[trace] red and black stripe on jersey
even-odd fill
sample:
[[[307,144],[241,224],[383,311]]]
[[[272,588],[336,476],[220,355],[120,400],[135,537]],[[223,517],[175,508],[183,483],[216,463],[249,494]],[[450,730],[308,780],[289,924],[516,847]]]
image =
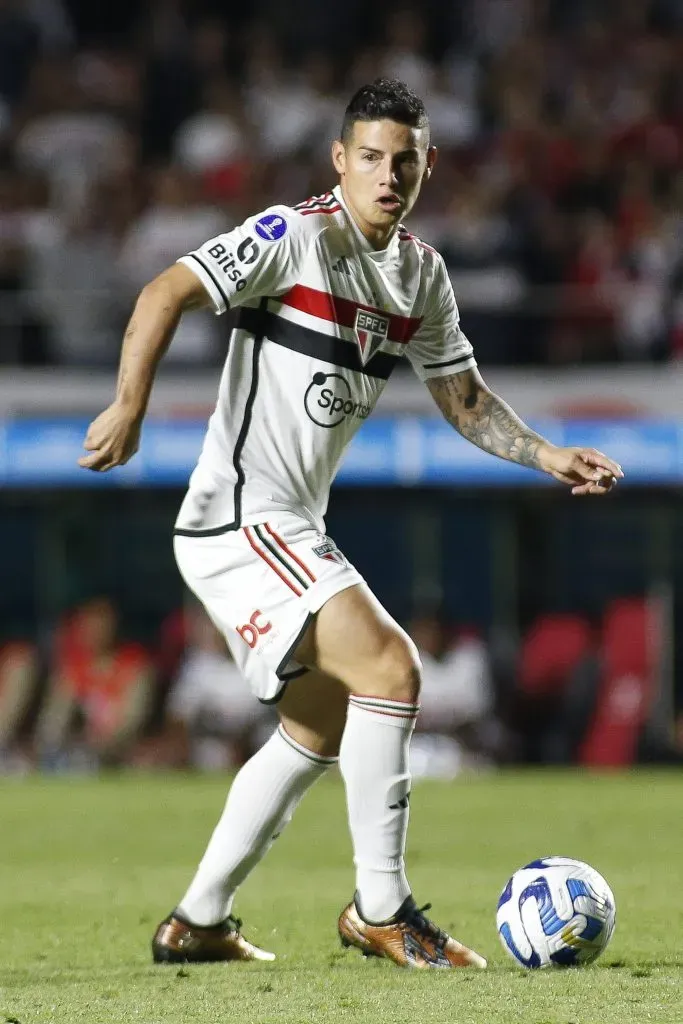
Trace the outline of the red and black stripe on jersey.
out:
[[[423,241],[419,238],[408,231],[403,224],[400,224],[398,230],[398,238],[400,242],[413,241],[417,245],[428,251],[436,254],[437,250]]]
[[[269,310],[260,310],[244,307],[238,313],[236,328],[252,333],[262,330],[264,339],[304,355],[372,377],[387,380],[402,356],[378,350],[364,365],[357,344],[313,328],[304,326]],[[288,293],[273,300],[333,325],[350,328],[354,327],[357,311],[361,309],[389,320],[387,340],[406,346],[420,325],[422,319],[389,314],[382,310],[303,285],[295,285]]]
[[[306,215],[315,213],[326,214],[335,213],[341,211],[341,206],[339,202],[332,192],[328,192],[319,196],[315,196],[295,206],[294,209],[302,215]]]
[[[360,309],[389,321],[387,337],[388,341],[405,345],[410,341],[422,322],[421,317],[409,317],[387,312],[381,309],[301,284],[296,284],[286,293],[275,300],[294,309],[336,325],[350,328],[354,327],[358,310]]]

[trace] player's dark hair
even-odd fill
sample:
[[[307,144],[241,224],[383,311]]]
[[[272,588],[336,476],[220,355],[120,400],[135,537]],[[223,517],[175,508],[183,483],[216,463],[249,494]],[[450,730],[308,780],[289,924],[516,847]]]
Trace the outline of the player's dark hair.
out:
[[[355,122],[360,121],[368,122],[386,119],[416,128],[429,129],[429,121],[423,101],[402,81],[383,78],[379,78],[374,81],[359,88],[349,102],[344,114],[341,132],[342,141],[347,142],[351,135]]]

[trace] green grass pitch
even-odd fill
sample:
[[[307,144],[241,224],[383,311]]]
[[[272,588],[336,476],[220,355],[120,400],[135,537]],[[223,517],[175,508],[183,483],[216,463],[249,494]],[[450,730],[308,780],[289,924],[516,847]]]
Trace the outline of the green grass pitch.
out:
[[[278,954],[275,964],[152,966],[149,955],[150,933],[183,892],[223,804],[226,778],[176,775],[3,780],[0,785],[0,1023],[187,1024],[191,1022],[254,1024],[423,1024],[610,1024],[683,1021],[683,775],[677,773],[597,775],[530,772],[457,779],[456,783],[415,783],[411,810],[408,868],[418,902],[432,901],[434,919],[489,957],[489,971],[411,972],[339,948],[335,917],[354,887],[340,779],[325,779],[311,791],[283,836],[240,893],[235,910],[245,919],[244,933]],[[559,853],[587,860],[605,874],[617,897],[617,928],[610,947],[594,966],[567,971],[523,972],[508,959],[499,944],[494,925],[497,895],[512,871],[534,857]]]

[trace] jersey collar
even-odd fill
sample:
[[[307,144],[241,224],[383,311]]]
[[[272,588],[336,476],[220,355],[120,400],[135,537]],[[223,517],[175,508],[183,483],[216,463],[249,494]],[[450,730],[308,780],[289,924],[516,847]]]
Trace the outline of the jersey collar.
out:
[[[344,200],[341,185],[337,184],[332,190],[333,194],[343,209],[358,247],[376,263],[384,263],[398,255],[399,233],[397,230],[385,250],[375,250],[365,237],[355,221]]]

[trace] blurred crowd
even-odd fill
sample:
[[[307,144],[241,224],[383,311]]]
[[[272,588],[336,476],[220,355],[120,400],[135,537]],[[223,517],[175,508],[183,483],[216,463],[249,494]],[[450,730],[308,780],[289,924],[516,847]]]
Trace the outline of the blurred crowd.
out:
[[[22,774],[36,769],[48,772],[87,772],[124,767],[149,769],[187,768],[208,771],[237,767],[265,742],[277,723],[275,709],[257,702],[238,670],[226,644],[201,607],[191,601],[165,618],[154,642],[145,645],[125,639],[115,603],[106,594],[90,598],[64,615],[50,636],[38,642],[12,642],[0,647],[0,773]],[[437,616],[427,615],[414,619],[410,627],[422,656],[424,671],[422,713],[413,752],[415,774],[450,778],[465,768],[481,768],[492,764],[499,738],[488,652],[482,640],[470,631],[454,635]]]
[[[475,628],[455,627],[438,613],[423,610],[406,624],[422,660],[421,708],[411,749],[411,769],[414,777],[452,778],[465,771],[485,771],[509,763],[582,764],[593,767],[622,766],[641,760],[683,764],[683,710],[679,708],[675,723],[662,713],[661,655],[651,640],[661,625],[660,614],[648,599],[628,598],[611,602],[598,622],[576,614],[542,614],[531,624],[517,646],[505,656]],[[87,772],[118,768],[220,770],[238,767],[264,743],[278,722],[274,708],[257,702],[239,671],[223,638],[194,599],[166,616],[153,639],[145,644],[128,640],[115,602],[107,595],[94,595],[65,613],[48,634],[34,641],[12,641],[0,646],[0,774]]]
[[[442,250],[452,274],[465,326],[483,364],[678,359],[683,348],[683,0],[427,0],[419,5],[346,3],[332,7],[306,0],[257,0],[248,6],[156,0],[107,8],[63,0],[0,0],[0,363],[113,366],[123,328],[138,290],[179,255],[273,202],[295,203],[333,184],[328,149],[352,90],[380,74],[403,78],[425,98],[441,162],[411,221],[412,229]],[[167,358],[173,364],[204,366],[220,360],[226,326],[205,312],[184,318]]]

